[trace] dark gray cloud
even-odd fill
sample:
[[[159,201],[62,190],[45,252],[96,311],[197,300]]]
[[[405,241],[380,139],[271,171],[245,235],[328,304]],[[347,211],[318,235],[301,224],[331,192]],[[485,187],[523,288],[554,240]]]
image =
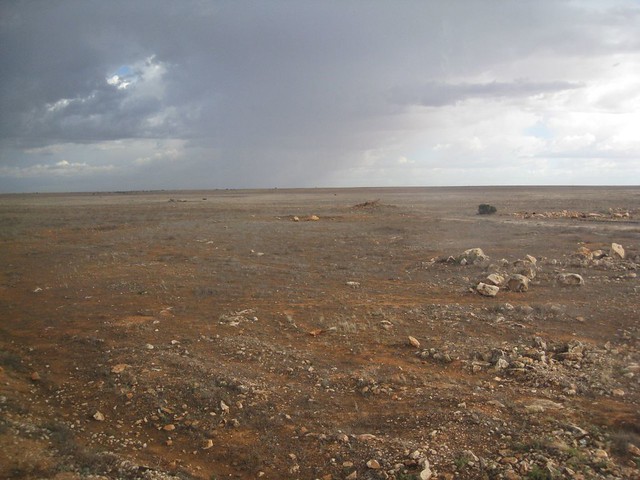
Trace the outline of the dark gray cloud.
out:
[[[136,177],[153,162],[154,186],[169,187],[179,178],[182,184],[199,183],[209,171],[217,186],[267,186],[281,181],[293,185],[327,181],[335,171],[372,162],[370,158],[407,156],[430,149],[443,152],[439,141],[424,134],[424,145],[417,145],[415,132],[441,123],[436,116],[418,118],[412,108],[430,106],[449,116],[447,108],[471,101],[485,102],[488,111],[508,99],[513,112],[538,110],[530,124],[544,120],[550,107],[531,107],[531,97],[573,94],[576,98],[594,82],[610,82],[597,62],[636,62],[639,49],[640,7],[632,1],[420,2],[219,1],[117,0],[106,2],[65,0],[56,2],[14,1],[0,4],[0,168],[0,189],[19,178],[52,177],[62,189],[70,166],[88,161],[92,168],[76,168],[92,186],[113,188],[113,183]],[[180,141],[177,154],[165,158],[154,142]],[[609,110],[615,111],[620,101],[612,93],[606,97]],[[126,141],[136,148],[111,149],[109,143]],[[435,164],[431,154],[421,154],[425,165]],[[81,160],[96,147],[105,153]],[[372,183],[377,177],[375,162],[370,164]],[[564,103],[554,109],[575,108]],[[467,112],[462,121],[476,116]]]

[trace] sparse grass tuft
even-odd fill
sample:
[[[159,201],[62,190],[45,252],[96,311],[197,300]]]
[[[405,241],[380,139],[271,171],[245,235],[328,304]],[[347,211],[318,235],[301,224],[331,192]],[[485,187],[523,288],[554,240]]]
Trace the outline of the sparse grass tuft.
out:
[[[529,480],[553,480],[553,477],[550,472],[542,468],[537,465],[533,465],[531,469],[527,474],[526,478]]]
[[[640,446],[640,435],[634,432],[627,430],[619,430],[611,435],[611,451],[616,454],[624,458],[630,457],[628,446],[630,443],[636,446]]]

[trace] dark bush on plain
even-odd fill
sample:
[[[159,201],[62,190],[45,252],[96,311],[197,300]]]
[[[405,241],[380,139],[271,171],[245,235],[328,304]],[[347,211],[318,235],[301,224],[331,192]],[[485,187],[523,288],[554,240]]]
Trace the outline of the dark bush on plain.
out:
[[[484,215],[488,214],[492,214],[496,213],[497,209],[493,206],[488,204],[480,204],[478,208],[478,214]]]

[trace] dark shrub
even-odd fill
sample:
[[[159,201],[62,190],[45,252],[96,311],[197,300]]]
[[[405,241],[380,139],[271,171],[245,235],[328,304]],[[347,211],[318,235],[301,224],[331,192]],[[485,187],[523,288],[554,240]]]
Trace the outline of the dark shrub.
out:
[[[478,208],[478,214],[484,215],[488,214],[492,214],[496,213],[497,209],[493,206],[488,204],[480,204]]]

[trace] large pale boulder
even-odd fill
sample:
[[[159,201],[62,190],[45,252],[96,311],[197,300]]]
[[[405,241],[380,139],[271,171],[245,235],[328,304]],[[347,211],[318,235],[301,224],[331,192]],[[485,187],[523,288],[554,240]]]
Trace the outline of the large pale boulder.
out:
[[[481,282],[477,285],[476,289],[478,293],[484,296],[493,297],[495,297],[499,291],[499,287],[494,285],[491,285]]]
[[[473,248],[465,251],[460,255],[459,255],[457,259],[460,264],[478,264],[488,260],[490,258],[484,254],[483,250],[479,248]]]
[[[503,276],[497,273],[493,273],[489,275],[488,275],[484,283],[491,285],[498,286],[498,287],[502,286],[505,280]]]
[[[517,273],[525,276],[531,280],[535,278],[537,273],[537,268],[535,263],[530,261],[528,258],[524,260],[517,260],[514,264],[515,269]]]
[[[610,255],[612,258],[623,259],[625,258],[625,251],[622,245],[616,243],[612,243],[610,249]]]
[[[514,292],[524,292],[528,291],[529,285],[529,277],[519,274],[513,274],[507,282],[507,288]]]

